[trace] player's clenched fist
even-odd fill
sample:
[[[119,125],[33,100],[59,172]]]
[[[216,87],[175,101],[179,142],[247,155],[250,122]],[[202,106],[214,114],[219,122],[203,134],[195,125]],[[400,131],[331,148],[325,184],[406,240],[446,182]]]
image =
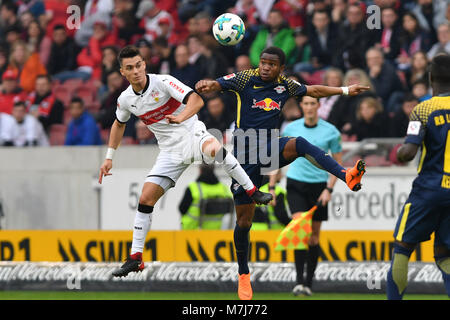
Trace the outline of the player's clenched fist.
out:
[[[214,82],[216,81],[206,80],[201,80],[196,83],[195,88],[198,93],[207,93],[213,90],[214,90]]]
[[[112,160],[108,159],[105,159],[105,160],[101,167],[100,168],[99,176],[99,180],[98,180],[101,185],[103,177],[104,176],[108,176],[113,174],[109,173],[110,169],[111,171],[112,165]]]

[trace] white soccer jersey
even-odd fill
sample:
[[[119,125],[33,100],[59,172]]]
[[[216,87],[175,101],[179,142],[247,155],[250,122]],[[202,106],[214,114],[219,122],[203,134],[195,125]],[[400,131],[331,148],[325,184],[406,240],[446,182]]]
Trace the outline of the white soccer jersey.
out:
[[[16,122],[14,118],[9,114],[0,112],[0,145],[1,145],[6,142],[12,142],[13,140],[15,129],[15,124]]]
[[[185,108],[184,100],[193,90],[172,76],[166,75],[147,74],[147,86],[139,93],[135,92],[131,85],[125,90],[121,94],[118,99],[116,114],[117,120],[124,123],[129,120],[131,113],[140,118],[155,135],[161,150],[173,150],[177,148],[183,149],[187,138],[191,136],[194,130],[194,125],[199,118],[195,115],[179,124],[169,124],[165,118],[165,116],[170,114],[177,115]]]

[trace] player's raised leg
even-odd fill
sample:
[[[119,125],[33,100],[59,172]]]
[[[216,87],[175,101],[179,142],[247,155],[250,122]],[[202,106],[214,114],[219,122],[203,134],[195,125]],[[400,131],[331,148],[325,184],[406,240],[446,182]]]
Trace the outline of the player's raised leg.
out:
[[[242,167],[234,156],[225,149],[216,138],[213,137],[206,140],[202,145],[202,152],[209,157],[222,165],[227,174],[239,183],[244,189],[249,197],[257,204],[268,204],[272,199],[272,195],[269,193],[264,193],[258,190]]]
[[[126,276],[131,272],[136,272],[144,270],[144,263],[142,260],[142,255],[147,234],[151,226],[153,209],[158,200],[162,197],[165,191],[164,186],[151,182],[145,182],[139,201],[138,209],[135,216],[133,232],[133,237],[131,253],[124,264],[118,269],[113,272],[113,276],[118,277]]]
[[[346,183],[349,188],[353,191],[357,191],[361,189],[361,179],[365,172],[365,162],[359,159],[353,168],[345,169],[328,154],[321,149],[313,145],[301,136],[296,138],[291,138],[286,144],[283,150],[282,154],[285,160],[289,162],[293,161],[299,157],[304,157],[314,165],[319,168],[325,170],[334,175]]]

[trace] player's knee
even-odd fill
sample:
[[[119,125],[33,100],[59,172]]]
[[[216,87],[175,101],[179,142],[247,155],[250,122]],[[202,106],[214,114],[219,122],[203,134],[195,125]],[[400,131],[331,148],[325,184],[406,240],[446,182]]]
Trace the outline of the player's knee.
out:
[[[142,193],[139,199],[139,204],[145,205],[148,206],[154,206],[159,198],[156,197],[152,194]]]
[[[310,144],[309,143],[306,139],[300,136],[295,139],[295,146],[296,152],[298,156],[304,156],[306,153],[306,146]]]
[[[238,224],[240,228],[247,229],[251,228],[252,223],[252,219],[250,219],[247,217],[239,217],[241,218],[237,219],[237,224]]]
[[[217,152],[220,148],[220,144],[219,147],[217,142],[216,144],[216,139],[214,138],[209,138],[203,143],[202,148],[202,152],[208,156],[214,158]]]
[[[251,227],[252,223],[252,215],[250,214],[245,214],[237,216],[237,224],[238,224],[240,228],[247,228],[247,229]]]

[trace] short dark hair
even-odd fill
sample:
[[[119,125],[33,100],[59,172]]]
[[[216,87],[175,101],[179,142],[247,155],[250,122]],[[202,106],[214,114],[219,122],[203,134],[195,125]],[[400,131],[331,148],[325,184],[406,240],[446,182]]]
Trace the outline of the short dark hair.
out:
[[[83,105],[84,107],[84,102],[80,97],[76,96],[74,97],[72,97],[70,101],[70,104],[75,103],[80,103],[82,107]]]
[[[106,50],[111,50],[116,54],[114,55],[118,55],[119,50],[118,50],[117,46],[113,45],[109,45],[101,47],[101,50],[102,52]]]
[[[428,81],[424,78],[420,78],[416,80],[412,83],[412,87],[416,86],[417,85],[424,85],[427,89],[429,86],[429,85]]]
[[[47,80],[50,84],[52,81],[52,79],[50,75],[48,74],[39,74],[36,78],[36,80],[42,78],[48,79]]]
[[[430,65],[431,81],[443,85],[450,86],[450,55],[446,54],[437,54],[432,60]]]
[[[415,95],[411,93],[408,93],[404,95],[403,99],[403,103],[413,101],[418,101],[418,99]]]
[[[320,102],[320,101],[318,97],[314,97],[305,95],[303,95],[300,100],[300,102],[303,102],[303,98],[307,96],[308,97],[316,99],[319,104]]]
[[[329,19],[329,15],[327,11],[323,9],[319,10],[314,10],[313,12],[313,16],[316,14],[325,14]]]
[[[132,45],[129,45],[120,50],[120,51],[118,55],[118,61],[121,67],[122,65],[122,60],[125,58],[132,58],[136,56],[140,56],[142,57],[139,50],[136,46]]]
[[[114,68],[111,70],[107,71],[106,76],[107,78],[111,75],[115,73],[118,73],[121,77],[121,74],[119,70],[115,68]]]
[[[168,40],[164,37],[162,36],[158,36],[160,37],[155,38],[153,42],[153,44],[161,47],[167,48],[169,45]]]
[[[55,26],[54,24],[53,31],[59,30],[63,30],[66,31],[65,26],[62,24],[56,24]]]
[[[285,64],[286,56],[282,49],[272,46],[265,49],[261,52],[260,57],[265,53],[270,54],[277,55],[280,61],[280,64],[281,66]]]
[[[24,107],[26,110],[26,103],[24,101],[20,100],[18,101],[16,101],[13,106],[14,108],[17,107]]]
[[[222,101],[223,104],[224,102],[224,101],[222,97],[217,93],[214,93],[212,96],[207,99],[207,104],[210,101],[218,99]]]
[[[4,1],[0,6],[0,8],[5,7],[8,11],[12,11],[16,16],[18,11],[18,6],[14,3],[15,2],[11,0],[9,1]]]
[[[281,10],[277,8],[273,8],[271,9],[270,9],[269,13],[274,13],[272,12],[277,13],[281,15],[283,14]]]

